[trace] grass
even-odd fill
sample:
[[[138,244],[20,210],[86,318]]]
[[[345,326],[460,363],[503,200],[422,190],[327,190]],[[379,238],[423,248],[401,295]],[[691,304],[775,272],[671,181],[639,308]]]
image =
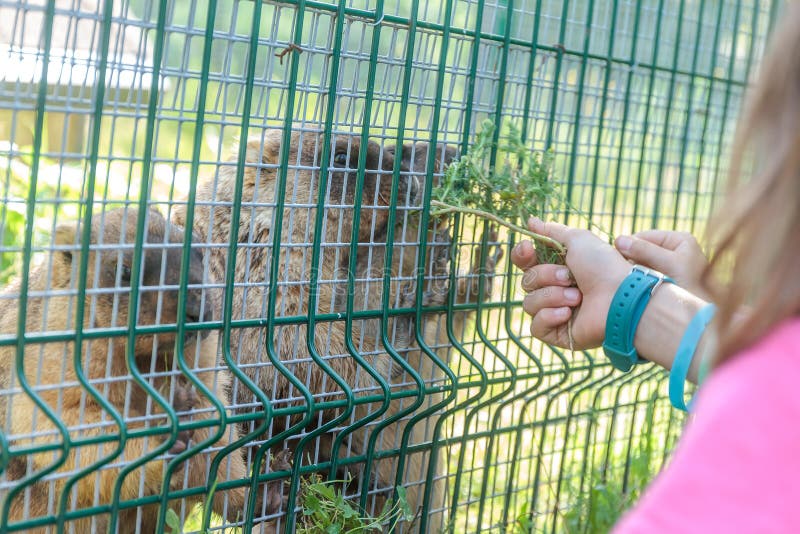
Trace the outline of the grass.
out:
[[[225,521],[221,516],[212,513],[208,528],[203,530],[203,524],[204,504],[196,504],[186,517],[182,525],[179,514],[172,508],[168,509],[166,515],[166,528],[165,532],[168,534],[178,534],[196,532],[206,534],[210,532],[221,532],[225,534],[240,534],[243,530],[239,528],[226,528],[223,530],[218,530],[225,525]]]
[[[339,486],[348,482],[341,480],[323,480],[319,474],[312,474],[301,479],[298,500],[300,511],[296,528],[297,534],[362,534],[379,533],[393,530],[400,521],[413,523],[415,516],[408,504],[405,488],[399,487],[395,489],[396,499],[388,500],[380,514],[374,517],[359,509],[355,503],[345,497]],[[212,493],[204,504],[195,505],[182,525],[178,513],[172,508],[168,509],[166,515],[166,533],[171,534],[180,534],[184,532],[200,532],[207,534],[213,529],[224,525],[224,519],[212,513],[209,529],[203,529],[203,517],[204,509],[211,505],[209,500]],[[238,528],[224,529],[225,534],[238,534],[242,530]]]
[[[658,435],[654,430],[655,405],[657,397],[653,395],[648,402],[640,439],[637,446],[631,450],[608,454],[608,448],[601,448],[596,460],[592,464],[588,488],[572,486],[569,493],[570,509],[564,514],[563,521],[564,531],[570,534],[609,532],[625,511],[635,503],[655,473],[653,465],[663,458],[657,447]]]
[[[548,374],[539,382],[537,366],[513,343],[497,343],[498,350],[516,367],[517,384],[505,395],[495,388],[478,399],[497,398],[466,423],[473,404],[466,404],[477,394],[473,388],[459,391],[459,399],[466,407],[450,417],[447,437],[468,436],[446,447],[450,488],[448,504],[457,501],[456,514],[449,519],[452,532],[605,532],[634,501],[659,468],[680,430],[682,417],[671,409],[662,396],[663,374],[642,369],[647,375],[630,379],[599,366],[579,370],[590,363],[583,352],[565,354],[572,371],[564,374],[552,373],[563,366],[551,351],[534,342],[531,350]],[[502,338],[504,311],[493,310],[478,318],[488,339]],[[497,356],[476,339],[466,347],[485,369],[498,369]],[[511,331],[524,331],[529,323],[516,308],[511,319]],[[468,369],[455,354],[451,366],[461,377]],[[581,387],[596,380],[604,380],[598,386]],[[455,473],[462,473],[459,485],[454,487]]]
[[[323,481],[320,475],[313,474],[301,482],[300,503],[301,513],[299,518],[296,532],[300,534],[381,533],[387,527],[391,532],[400,520],[413,521],[414,515],[407,502],[405,490],[402,486],[395,489],[395,500],[387,500],[382,512],[377,517],[372,517],[360,510],[337,489],[336,485],[346,481]]]

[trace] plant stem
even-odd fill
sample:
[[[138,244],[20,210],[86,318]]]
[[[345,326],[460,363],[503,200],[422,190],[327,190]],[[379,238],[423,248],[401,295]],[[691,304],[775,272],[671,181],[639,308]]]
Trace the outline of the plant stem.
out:
[[[563,257],[566,255],[566,249],[563,244],[551,238],[531,231],[527,229],[507,221],[483,210],[464,207],[455,206],[435,200],[431,200],[431,206],[436,207],[441,209],[432,212],[431,215],[443,215],[447,213],[458,212],[483,217],[509,229],[531,238],[556,250],[559,255]]]

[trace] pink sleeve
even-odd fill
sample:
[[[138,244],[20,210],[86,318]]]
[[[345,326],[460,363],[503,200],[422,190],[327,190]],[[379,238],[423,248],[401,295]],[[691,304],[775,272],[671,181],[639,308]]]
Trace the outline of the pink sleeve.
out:
[[[622,520],[614,530],[616,534],[641,533],[691,533],[742,532],[777,533],[800,532],[800,348],[800,318],[782,324],[764,339],[712,373],[701,389],[693,418],[688,424],[669,465],[654,481],[636,506]]]

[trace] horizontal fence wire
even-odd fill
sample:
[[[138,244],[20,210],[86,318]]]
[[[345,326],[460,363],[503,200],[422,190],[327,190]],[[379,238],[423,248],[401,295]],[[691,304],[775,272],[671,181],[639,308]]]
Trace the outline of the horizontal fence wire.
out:
[[[487,118],[503,133],[514,124],[529,150],[553,155],[552,180],[572,208],[545,216],[596,231],[603,238],[656,227],[701,234],[723,186],[728,148],[744,94],[782,3],[739,0],[558,0],[202,0],[195,2],[143,0],[0,0],[0,514],[0,532],[181,531],[320,532],[329,524],[405,532],[606,532],[668,459],[684,421],[665,401],[666,374],[646,364],[619,374],[599,352],[559,350],[532,339],[521,303],[520,277],[507,252],[521,237],[468,216],[433,217],[427,207],[447,165],[466,152]]]

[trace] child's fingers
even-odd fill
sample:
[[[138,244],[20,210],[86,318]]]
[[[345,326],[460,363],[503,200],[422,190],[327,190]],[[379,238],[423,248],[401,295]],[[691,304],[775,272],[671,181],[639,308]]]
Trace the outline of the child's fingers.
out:
[[[571,274],[568,268],[564,266],[552,264],[541,264],[526,270],[522,277],[521,284],[522,289],[527,293],[529,293],[540,288],[550,286],[568,286],[572,284],[572,279]]]
[[[558,341],[555,334],[557,330],[568,322],[572,314],[572,309],[569,307],[559,307],[555,308],[546,308],[539,311],[533,318],[531,325],[530,331],[533,336],[546,342],[555,343]]]
[[[526,271],[538,264],[535,250],[531,242],[526,240],[521,242],[514,247],[511,252],[511,260],[513,264],[521,270]]]
[[[567,306],[572,307],[580,304],[582,297],[581,293],[577,288],[571,287],[558,287],[548,286],[531,292],[523,299],[523,308],[529,315],[534,316],[538,314],[541,310],[548,308],[558,308]]]
[[[663,272],[673,272],[675,260],[674,252],[668,249],[653,243],[647,240],[629,236],[620,236],[615,241],[615,246],[624,257],[635,262],[657,270]]]
[[[635,233],[634,237],[644,240],[669,250],[676,250],[682,245],[688,244],[694,247],[700,248],[696,239],[691,233],[676,231],[654,230],[647,230]]]

